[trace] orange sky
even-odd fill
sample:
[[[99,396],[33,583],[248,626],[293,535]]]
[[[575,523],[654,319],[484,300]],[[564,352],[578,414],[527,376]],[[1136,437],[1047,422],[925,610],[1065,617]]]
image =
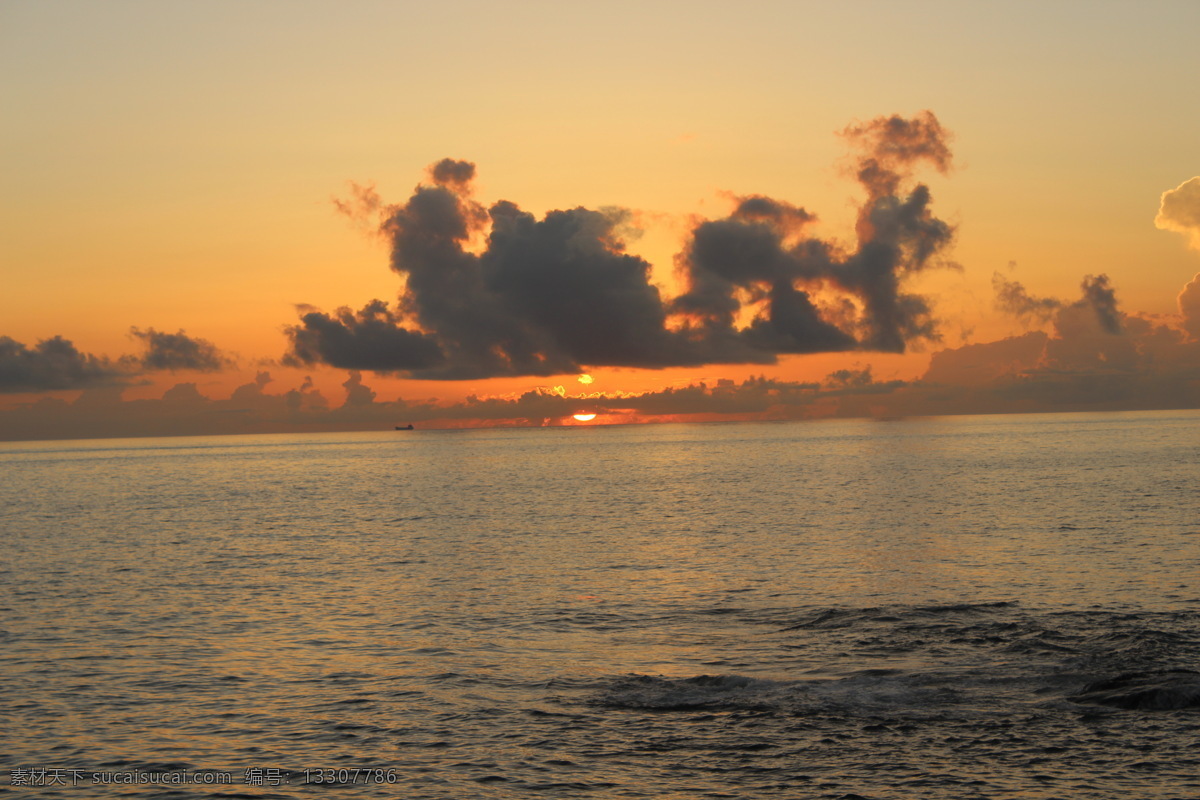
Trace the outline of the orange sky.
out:
[[[837,370],[871,368],[874,381],[920,379],[935,351],[1055,327],[1054,319],[1020,319],[995,307],[991,276],[998,271],[1037,296],[1076,302],[1084,275],[1108,275],[1122,313],[1156,315],[1179,331],[1177,295],[1200,269],[1186,221],[1155,227],[1161,196],[1199,173],[1200,110],[1187,95],[1200,12],[1195,3],[917,4],[717,3],[625,3],[599,8],[542,3],[358,4],[114,3],[95,6],[52,1],[7,3],[0,10],[0,84],[8,122],[0,132],[0,334],[29,349],[56,335],[109,362],[143,353],[129,328],[181,331],[212,344],[227,359],[220,371],[142,370],[125,382],[124,400],[156,399],[175,384],[190,383],[216,401],[268,371],[270,393],[299,388],[307,375],[334,406],[343,401],[345,369],[282,366],[298,303],[330,311],[398,297],[403,279],[389,268],[389,243],[337,213],[332,199],[349,197],[351,183],[373,184],[386,203],[403,204],[434,162],[447,157],[475,163],[474,197],[486,206],[507,199],[539,218],[552,209],[629,208],[642,231],[627,250],[652,264],[652,279],[668,298],[682,293],[674,262],[699,221],[726,218],[738,197],[762,194],[815,213],[812,235],[855,248],[854,217],[866,194],[853,177],[853,149],[839,131],[879,117],[932,111],[948,133],[954,163],[944,174],[919,164],[911,182],[929,186],[934,214],[956,228],[945,255],[962,269],[924,271],[904,287],[930,298],[942,338],[897,355],[864,351],[780,357],[776,365],[726,364],[653,370],[577,365],[594,376],[593,392],[642,392],[763,375],[782,381],[819,382]],[[579,391],[575,373],[465,381],[412,380],[369,372],[364,378],[381,402],[515,395],[542,387]],[[0,407],[27,403],[55,387],[27,385],[0,395]],[[83,385],[49,395],[74,400]]]

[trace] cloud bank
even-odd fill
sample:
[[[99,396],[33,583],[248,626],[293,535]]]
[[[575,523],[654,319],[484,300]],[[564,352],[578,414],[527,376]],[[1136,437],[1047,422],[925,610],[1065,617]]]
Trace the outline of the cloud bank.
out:
[[[1047,328],[992,342],[971,344],[934,352],[925,375],[915,380],[878,380],[869,366],[855,365],[830,372],[822,382],[797,382],[759,376],[739,382],[723,379],[638,393],[590,391],[587,384],[574,396],[561,387],[538,387],[519,394],[495,397],[470,396],[460,403],[382,401],[357,369],[348,373],[341,402],[330,402],[307,377],[298,387],[273,392],[273,376],[263,371],[223,400],[205,397],[192,382],[177,383],[159,399],[123,400],[123,386],[111,382],[111,364],[80,353],[61,338],[31,348],[0,339],[0,353],[16,353],[30,362],[53,363],[57,368],[23,384],[58,382],[92,383],[75,402],[50,397],[0,411],[0,439],[23,439],[390,429],[413,422],[419,429],[485,426],[549,426],[571,424],[575,412],[595,413],[597,423],[733,420],[794,420],[833,417],[890,418],[947,414],[1200,408],[1200,278],[1198,274],[1180,293],[1181,314],[1175,318],[1151,318],[1123,313],[1107,276],[1088,276],[1081,281],[1079,299],[1037,298],[1015,280],[996,280],[996,304],[1019,316],[1030,307],[1049,313]]]
[[[1164,408],[1183,408],[1200,406],[1200,323],[1200,283],[1193,279],[1180,296],[1181,315],[1174,319],[1149,318],[1120,311],[1116,292],[1105,275],[1085,277],[1081,283],[1081,297],[1075,301],[1032,297],[1020,283],[993,276],[997,307],[1021,318],[1035,314],[1052,323],[1050,332],[1035,331],[993,342],[967,345],[934,353],[920,385],[941,388],[955,401],[956,414],[973,410],[1008,411]]]
[[[1081,282],[1079,299],[1037,298],[1016,281],[996,280],[996,302],[1018,316],[1028,307],[1050,311],[1047,328],[992,342],[935,351],[925,374],[916,380],[877,380],[869,365],[836,369],[818,383],[752,377],[739,383],[724,379],[640,393],[582,391],[572,397],[561,387],[538,387],[514,396],[470,397],[460,403],[382,401],[357,370],[348,372],[341,403],[329,401],[307,377],[298,387],[272,392],[273,376],[263,371],[223,400],[205,397],[192,382],[177,383],[159,399],[123,400],[123,386],[113,381],[113,363],[79,353],[66,340],[53,339],[31,348],[0,338],[0,373],[10,385],[88,386],[75,402],[49,397],[0,411],[0,440],[358,430],[414,423],[419,429],[498,425],[545,426],[572,424],[571,415],[584,411],[597,414],[597,423],[733,420],[794,420],[833,417],[891,418],[945,414],[1200,408],[1200,274],[1180,293],[1180,317],[1164,320],[1121,313],[1115,291],[1105,276],[1088,276]],[[22,378],[15,379],[14,363],[23,364]]]
[[[908,277],[939,264],[953,237],[953,227],[933,216],[929,187],[913,181],[914,170],[924,165],[944,173],[950,168],[949,136],[931,112],[910,118],[884,117],[848,127],[842,134],[857,154],[855,176],[867,194],[857,216],[855,249],[808,235],[815,215],[788,202],[758,195],[740,197],[729,217],[697,223],[676,263],[685,291],[669,299],[651,281],[651,264],[624,251],[633,220],[629,211],[611,208],[554,210],[539,219],[506,199],[485,208],[472,194],[475,165],[446,158],[429,168],[429,177],[403,205],[384,205],[371,188],[356,187],[352,199],[338,202],[338,209],[356,219],[379,215],[378,228],[391,245],[390,268],[405,280],[396,305],[375,299],[359,310],[341,309],[329,313],[304,305],[298,323],[287,329],[290,346],[284,362],[292,366],[325,365],[435,379],[473,379],[500,376],[547,376],[600,366],[654,368],[731,363],[774,363],[779,355],[853,350],[902,352],[913,343],[939,341],[937,326],[927,299],[903,290]]]

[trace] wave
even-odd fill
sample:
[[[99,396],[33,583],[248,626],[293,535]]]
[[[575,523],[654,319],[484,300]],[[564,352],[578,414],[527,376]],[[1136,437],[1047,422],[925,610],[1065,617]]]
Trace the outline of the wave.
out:
[[[1149,612],[1127,613],[1095,609],[1051,612],[1025,609],[1015,602],[811,609],[800,612],[747,613],[745,622],[774,629],[743,651],[741,658],[703,663],[738,667],[741,674],[702,674],[682,677],[634,674],[609,679],[586,700],[589,705],[619,709],[670,712],[733,712],[769,714],[928,717],[952,713],[970,716],[1027,713],[1036,708],[1053,715],[1088,706],[1154,712],[1200,708],[1200,675],[1189,668],[1200,658],[1200,625],[1193,615]],[[769,672],[769,677],[744,674],[741,670]]]
[[[622,676],[590,698],[589,705],[620,709],[669,712],[744,712],[798,715],[835,714],[841,716],[921,716],[942,714],[947,706],[960,705],[967,698],[939,677],[906,674],[888,670],[865,670],[856,675],[840,679],[777,680],[737,675],[705,675],[683,678],[641,675]]]
[[[825,608],[810,612],[782,630],[800,630],[814,628],[840,628],[849,627],[859,623],[898,622],[908,619],[931,618],[942,618],[985,615],[1001,609],[1015,608],[1016,603],[1007,601],[981,603],[960,603],[918,606],[884,606],[860,608]]]
[[[1130,710],[1162,711],[1167,710],[1200,709],[1200,673],[1188,670],[1170,670],[1161,672],[1129,673],[1089,684],[1080,692],[1068,698],[1077,703],[1101,705]]]

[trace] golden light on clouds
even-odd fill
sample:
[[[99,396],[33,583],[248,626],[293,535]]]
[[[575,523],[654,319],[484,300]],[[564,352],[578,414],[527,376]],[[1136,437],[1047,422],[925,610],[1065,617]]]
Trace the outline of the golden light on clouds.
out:
[[[1158,228],[1183,234],[1189,237],[1191,247],[1200,250],[1200,176],[1185,181],[1175,188],[1162,194],[1160,210],[1154,222]]]
[[[1164,75],[1191,73],[1200,4],[1106,4],[1082,29],[1070,9],[1050,10],[1032,27],[1025,10],[954,6],[933,25],[900,3],[872,11],[771,1],[771,14],[693,15],[682,38],[674,4],[649,4],[636,25],[568,3],[559,14],[517,14],[483,3],[470,14],[419,4],[369,4],[349,22],[332,4],[312,4],[277,38],[245,34],[273,21],[250,5],[206,17],[185,4],[77,5],[67,26],[53,4],[19,3],[3,55],[14,109],[1,146],[0,439],[393,426],[392,420],[457,427],[472,421],[579,425],[819,415],[824,408],[871,416],[880,396],[894,397],[888,414],[1010,411],[1011,399],[921,394],[924,375],[948,376],[968,387],[1037,369],[1044,346],[1028,338],[1031,318],[997,307],[991,275],[1015,261],[1026,298],[1052,301],[1047,313],[1074,305],[1083,275],[1106,275],[1120,292],[1120,313],[1145,317],[1122,333],[1144,365],[1148,382],[1171,364],[1181,393],[1165,399],[1161,381],[1142,393],[1114,380],[1112,402],[1196,405],[1187,371],[1200,341],[1200,178],[1194,164],[1200,105],[1182,103]],[[910,236],[936,236],[943,255],[864,289],[859,221],[904,207]],[[471,264],[484,297],[445,283],[443,263],[423,263],[444,250],[453,269]],[[854,167],[887,137],[871,171],[892,170],[887,183],[866,185]],[[825,377],[871,367],[870,385],[829,387]],[[947,41],[964,48],[953,76],[942,82]],[[851,46],[863,69],[834,69]],[[424,70],[452,51],[465,54],[446,69]],[[1026,58],[1013,62],[1008,41],[1027,42]],[[960,171],[946,170],[951,130]],[[1094,390],[1081,390],[1080,408],[1098,408]],[[1128,56],[1114,60],[1104,41],[1120,41]],[[1053,319],[1034,319],[1055,342]],[[35,403],[47,392],[64,405]],[[569,98],[550,108],[537,98]]]

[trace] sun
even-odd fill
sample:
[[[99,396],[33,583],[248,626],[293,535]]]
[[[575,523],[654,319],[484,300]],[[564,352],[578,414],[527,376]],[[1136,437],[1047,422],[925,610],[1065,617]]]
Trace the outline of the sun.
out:
[[[594,413],[577,413],[573,415],[574,419],[581,422],[585,422],[593,420],[597,415]]]

